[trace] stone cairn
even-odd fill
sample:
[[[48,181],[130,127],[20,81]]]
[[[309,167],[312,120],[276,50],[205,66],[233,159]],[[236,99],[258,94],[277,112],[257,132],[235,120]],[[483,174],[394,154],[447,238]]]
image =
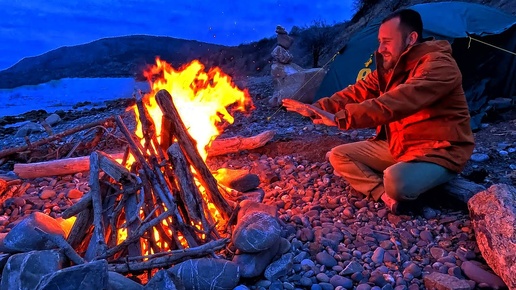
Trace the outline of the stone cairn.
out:
[[[273,50],[271,54],[273,58],[273,63],[271,67],[271,73],[273,77],[274,92],[269,101],[269,105],[274,106],[281,105],[281,100],[287,98],[294,99],[306,103],[312,103],[316,92],[325,75],[325,71],[319,68],[305,69],[298,65],[292,62],[294,56],[288,51],[294,41],[292,37],[288,35],[284,27],[279,25],[276,27],[277,39],[277,45]]]

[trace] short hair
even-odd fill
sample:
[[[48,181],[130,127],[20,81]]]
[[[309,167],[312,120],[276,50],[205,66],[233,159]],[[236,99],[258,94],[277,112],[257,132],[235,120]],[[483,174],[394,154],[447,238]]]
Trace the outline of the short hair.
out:
[[[417,11],[410,9],[402,9],[392,13],[387,16],[382,20],[382,24],[392,19],[396,18],[400,18],[400,26],[403,27],[406,33],[409,34],[414,31],[419,35],[417,41],[420,42],[422,41],[422,37],[423,25],[421,15]]]

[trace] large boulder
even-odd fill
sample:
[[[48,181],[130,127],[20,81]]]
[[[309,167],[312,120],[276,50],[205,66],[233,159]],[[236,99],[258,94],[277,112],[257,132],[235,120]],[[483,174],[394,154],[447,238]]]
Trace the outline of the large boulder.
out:
[[[274,92],[269,101],[270,106],[276,106],[280,105],[282,100],[288,98],[297,100],[304,103],[311,103],[314,101],[315,95],[326,73],[326,70],[320,68],[304,69],[293,63],[289,64],[274,63],[271,67],[271,71],[274,78]]]
[[[28,216],[15,226],[12,229],[6,236],[3,242],[6,251],[13,252],[28,252],[34,250],[44,250],[56,248],[58,247],[46,238],[34,228],[38,228],[48,234],[59,236],[65,238],[65,233],[57,220],[41,212],[35,212]]]
[[[237,286],[240,279],[239,268],[235,263],[223,259],[203,258],[198,259],[191,259],[176,265],[167,270],[172,275],[180,280],[183,284],[185,290],[201,290],[205,289],[224,290],[230,290]]]
[[[494,272],[505,282],[509,289],[516,289],[516,253],[516,189],[511,186],[503,184],[494,184],[486,190],[476,194],[468,202],[468,206],[477,243],[484,259]]]

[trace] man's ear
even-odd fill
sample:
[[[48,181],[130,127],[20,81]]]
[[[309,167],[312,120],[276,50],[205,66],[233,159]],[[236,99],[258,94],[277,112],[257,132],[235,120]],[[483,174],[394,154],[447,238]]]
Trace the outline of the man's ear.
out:
[[[407,41],[409,45],[414,45],[417,41],[419,36],[417,32],[413,31],[408,35],[408,41]]]

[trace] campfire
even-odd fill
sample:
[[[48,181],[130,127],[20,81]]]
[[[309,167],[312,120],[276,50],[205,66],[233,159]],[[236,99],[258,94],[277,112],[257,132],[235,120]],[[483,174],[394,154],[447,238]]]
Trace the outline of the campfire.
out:
[[[151,92],[139,97],[134,108],[138,121],[135,136],[130,132],[119,116],[115,121],[128,141],[128,153],[120,164],[106,154],[95,152],[90,156],[90,193],[87,197],[63,213],[63,218],[77,217],[68,239],[70,245],[80,253],[85,253],[85,260],[108,259],[117,272],[145,270],[169,265],[177,261],[178,257],[174,255],[166,255],[169,251],[191,249],[204,245],[202,252],[192,251],[192,256],[204,254],[218,250],[225,246],[228,236],[227,227],[235,207],[223,196],[224,192],[205,163],[208,145],[222,132],[217,125],[234,122],[228,109],[244,111],[252,107],[252,101],[247,91],[238,89],[224,73],[217,68],[205,72],[201,62],[195,61],[178,70],[158,58],[155,65],[146,71],[145,75],[152,85]],[[88,223],[92,218],[94,227],[85,227]],[[91,202],[92,210],[86,208]]]

